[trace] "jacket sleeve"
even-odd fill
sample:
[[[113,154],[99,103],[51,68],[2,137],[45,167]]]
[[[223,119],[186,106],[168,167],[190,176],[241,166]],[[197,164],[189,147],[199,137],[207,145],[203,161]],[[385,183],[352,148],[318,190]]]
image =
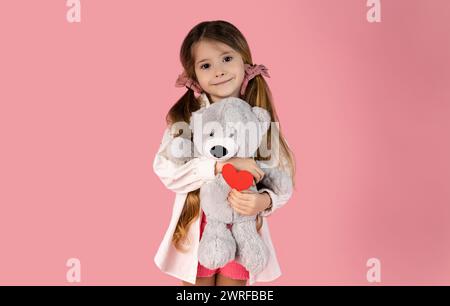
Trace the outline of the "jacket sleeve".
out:
[[[170,134],[170,129],[166,127],[162,141],[153,162],[153,169],[155,173],[167,188],[177,193],[186,193],[198,189],[206,181],[213,180],[215,177],[215,167],[216,161],[201,156],[199,157],[194,157],[182,164],[176,163],[170,160],[161,153],[167,149],[167,147],[173,138]]]
[[[286,204],[292,196],[293,190],[293,184],[292,179],[289,174],[285,171],[278,168],[267,168],[263,162],[257,162],[265,174],[262,180],[257,185],[259,193],[267,192],[272,200],[272,205],[271,209],[260,212],[260,216],[266,217],[272,214],[276,209],[280,208]]]

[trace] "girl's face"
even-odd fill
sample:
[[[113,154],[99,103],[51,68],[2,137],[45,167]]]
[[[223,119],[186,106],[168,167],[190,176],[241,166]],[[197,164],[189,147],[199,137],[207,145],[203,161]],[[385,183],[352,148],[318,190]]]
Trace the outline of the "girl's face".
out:
[[[210,95],[212,101],[216,102],[224,98],[231,97],[240,97],[240,90],[245,74],[244,62],[240,54],[224,43],[208,40],[202,40],[194,45],[193,48],[195,63],[195,71],[198,82],[204,91]]]

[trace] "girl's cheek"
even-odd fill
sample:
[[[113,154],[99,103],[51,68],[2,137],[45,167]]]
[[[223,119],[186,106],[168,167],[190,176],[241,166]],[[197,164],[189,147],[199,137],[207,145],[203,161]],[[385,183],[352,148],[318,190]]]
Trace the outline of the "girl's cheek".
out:
[[[203,84],[203,85],[207,82],[205,77],[204,75],[200,73],[201,74],[197,74],[197,78],[200,84],[204,83]]]

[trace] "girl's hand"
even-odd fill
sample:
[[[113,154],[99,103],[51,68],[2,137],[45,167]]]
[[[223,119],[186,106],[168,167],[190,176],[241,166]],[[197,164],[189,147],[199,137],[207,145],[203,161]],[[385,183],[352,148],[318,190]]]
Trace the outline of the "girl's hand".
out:
[[[256,183],[257,183],[262,180],[264,176],[264,172],[260,169],[256,162],[253,158],[244,158],[234,157],[230,159],[223,162],[217,161],[216,166],[216,174],[222,172],[223,165],[228,163],[233,165],[236,169],[240,171],[243,170],[250,172],[255,179]]]
[[[235,189],[232,189],[227,199],[231,206],[234,210],[242,215],[250,216],[251,215],[255,215],[260,212],[263,211],[269,207],[271,203],[271,199],[269,194],[265,192],[261,193],[256,192],[247,190],[240,192]]]

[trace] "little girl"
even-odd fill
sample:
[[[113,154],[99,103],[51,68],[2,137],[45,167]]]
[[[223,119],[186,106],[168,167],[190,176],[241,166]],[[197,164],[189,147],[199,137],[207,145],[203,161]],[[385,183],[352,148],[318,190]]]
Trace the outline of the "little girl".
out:
[[[240,31],[230,23],[223,21],[211,21],[198,24],[189,32],[183,42],[180,53],[180,59],[185,71],[177,79],[176,86],[186,87],[187,91],[169,111],[166,119],[168,126],[165,131],[162,142],[153,162],[153,169],[166,187],[176,193],[170,224],[155,257],[155,263],[162,271],[183,281],[183,285],[246,285],[248,280],[250,285],[257,281],[272,281],[280,276],[281,272],[271,240],[266,218],[289,200],[292,194],[292,189],[284,193],[264,187],[264,172],[260,167],[267,158],[263,158],[258,150],[255,160],[251,158],[232,158],[223,163],[202,156],[193,158],[181,165],[171,162],[161,154],[172,138],[179,136],[179,131],[171,131],[173,123],[183,121],[189,123],[191,113],[208,103],[213,103],[228,97],[237,97],[246,101],[252,106],[262,107],[270,113],[272,122],[278,122],[269,87],[263,77],[269,77],[267,70],[263,65],[253,65],[251,53],[246,40]],[[199,196],[199,189],[203,183],[214,179],[226,163],[233,164],[236,169],[248,171],[254,176],[258,192],[243,191],[239,192],[233,189],[229,194],[228,201],[232,208],[243,215],[258,215],[257,229],[270,252],[269,262],[264,270],[254,276],[234,260],[217,270],[210,270],[198,263],[198,245],[207,220],[201,210]],[[292,183],[295,172],[295,167],[293,155],[281,133],[278,129],[280,154],[277,156],[279,167],[289,173]],[[267,132],[269,142],[273,126]]]

